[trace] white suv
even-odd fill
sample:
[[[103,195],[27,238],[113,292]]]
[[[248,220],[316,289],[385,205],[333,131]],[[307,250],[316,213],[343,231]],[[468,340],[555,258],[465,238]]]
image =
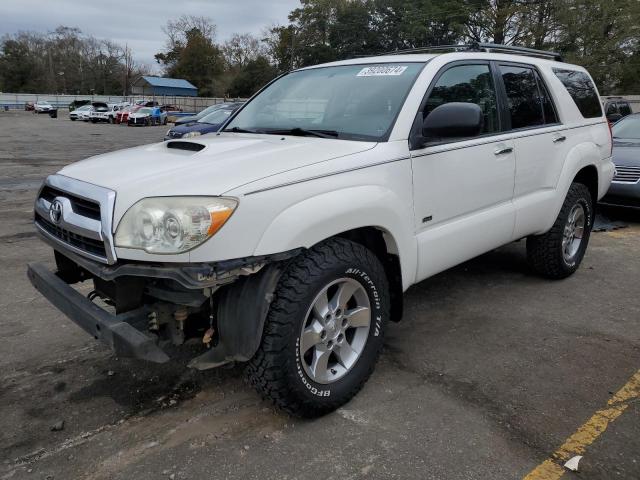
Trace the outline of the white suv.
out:
[[[168,361],[172,345],[191,344],[198,352],[190,366],[203,369],[234,361],[247,362],[251,383],[284,410],[302,416],[322,415],[348,401],[369,378],[381,349],[386,323],[401,320],[403,291],[419,281],[506,243],[527,237],[527,255],[533,270],[552,279],[565,278],[577,270],[588,244],[596,201],[606,193],[613,175],[610,131],[594,84],[584,68],[566,64],[543,52],[479,46],[441,54],[413,53],[354,59],[296,70],[274,80],[233,115],[222,132],[187,141],[171,141],[105,154],[69,166],[47,178],[35,202],[35,226],[55,251],[57,274],[36,263],[29,266],[30,281],[57,307],[88,332],[111,346],[117,353],[158,362]],[[94,289],[88,300],[68,284],[93,281]],[[106,310],[91,301],[99,297],[114,308]]]

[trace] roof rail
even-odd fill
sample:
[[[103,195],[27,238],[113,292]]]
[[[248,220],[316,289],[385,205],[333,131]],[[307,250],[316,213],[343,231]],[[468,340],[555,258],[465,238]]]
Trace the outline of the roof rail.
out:
[[[459,51],[492,52],[505,53],[552,59],[562,63],[563,59],[560,53],[551,51],[546,51],[524,47],[489,43],[482,43],[474,42],[467,44],[439,45],[413,48],[393,51],[380,54],[384,55],[413,54],[422,53],[435,52],[448,50]]]

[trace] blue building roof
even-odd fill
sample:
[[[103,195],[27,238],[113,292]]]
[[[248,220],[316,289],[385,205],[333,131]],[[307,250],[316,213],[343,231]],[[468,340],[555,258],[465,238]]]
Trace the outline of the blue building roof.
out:
[[[179,79],[169,78],[150,76],[142,76],[143,79],[151,85],[155,87],[183,88],[188,89],[198,89],[192,84],[184,79]]]

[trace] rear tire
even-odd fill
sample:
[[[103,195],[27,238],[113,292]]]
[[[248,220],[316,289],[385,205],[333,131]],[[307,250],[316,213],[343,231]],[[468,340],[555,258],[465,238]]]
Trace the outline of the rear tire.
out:
[[[281,277],[265,323],[261,345],[247,367],[247,374],[250,381],[263,396],[288,413],[306,418],[321,416],[336,409],[351,399],[362,387],[372,373],[383,344],[384,327],[389,317],[390,306],[388,282],[382,265],[373,253],[361,245],[345,239],[337,238],[317,245],[293,260]]]
[[[585,185],[578,183],[572,183],[559,214],[551,230],[544,234],[527,238],[527,260],[534,271],[548,278],[555,279],[563,279],[573,274],[579,267],[586,251],[588,245],[594,217],[593,203],[590,191]]]

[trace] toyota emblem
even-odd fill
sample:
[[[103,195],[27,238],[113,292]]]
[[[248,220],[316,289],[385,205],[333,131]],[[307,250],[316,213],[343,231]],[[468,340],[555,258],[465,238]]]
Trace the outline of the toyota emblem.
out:
[[[49,210],[49,216],[51,220],[54,224],[59,224],[62,217],[62,212],[63,206],[61,200],[55,199],[51,204]]]

